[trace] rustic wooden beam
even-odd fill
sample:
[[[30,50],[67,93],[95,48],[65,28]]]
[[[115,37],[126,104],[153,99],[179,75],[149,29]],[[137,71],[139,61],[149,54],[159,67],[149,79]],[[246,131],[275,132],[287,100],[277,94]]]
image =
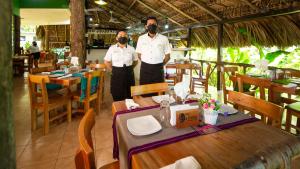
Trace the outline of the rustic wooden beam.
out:
[[[161,0],[161,1],[176,11],[182,15],[195,22],[199,23],[200,21],[192,17],[176,7],[177,6],[172,5],[172,4],[165,0]]]
[[[243,2],[253,9],[259,11],[260,9],[260,8],[251,3],[249,0],[240,0]]]
[[[148,9],[156,13],[157,14],[166,18],[169,18],[167,19],[174,23],[182,27],[183,27],[183,25],[179,23],[171,18],[170,18],[167,16],[159,12],[148,5],[143,2],[139,0],[136,1]]]
[[[134,6],[137,0],[134,0],[130,5],[128,8],[128,11]]]
[[[71,0],[70,3],[71,10],[70,8],[71,14],[71,25],[70,23],[71,29],[71,50],[72,56],[76,56],[79,57],[79,58],[81,65],[84,65],[86,57],[85,32],[85,15],[84,11],[85,7],[85,0]]]
[[[1,111],[0,116],[0,159],[1,157],[0,168],[3,169],[15,169],[16,167],[15,135],[13,114],[12,107],[12,88],[13,84],[12,73],[12,1],[1,1],[0,10],[0,29],[1,27],[0,36],[0,80],[1,78],[0,87],[0,107]]]
[[[217,89],[218,91],[221,90],[221,68],[222,58],[222,54],[223,38],[223,24],[218,24],[218,33],[217,50]]]
[[[189,28],[193,28],[191,29],[197,28],[208,27],[212,26],[216,26],[220,23],[226,24],[229,23],[235,23],[247,21],[257,19],[269,17],[280,16],[288,15],[298,13],[300,13],[300,6],[296,7],[291,7],[283,9],[270,11],[263,13],[254,14],[245,16],[228,19],[224,19],[220,22],[215,22],[196,24],[186,27],[178,27],[168,31],[162,32],[163,34],[168,33],[175,32],[179,30],[185,30]]]
[[[201,1],[197,1],[197,2],[194,0],[189,0],[190,2],[197,6],[201,9],[203,10],[215,18],[220,21],[222,20],[222,17],[219,16],[216,11],[213,10],[213,9],[206,5],[207,4]]]
[[[144,16],[141,12],[141,11],[132,10],[128,10],[128,6],[123,3],[118,1],[119,0],[113,0],[110,2],[116,9],[120,10],[127,15],[129,15],[131,17],[136,18],[134,19],[139,20],[143,18]]]

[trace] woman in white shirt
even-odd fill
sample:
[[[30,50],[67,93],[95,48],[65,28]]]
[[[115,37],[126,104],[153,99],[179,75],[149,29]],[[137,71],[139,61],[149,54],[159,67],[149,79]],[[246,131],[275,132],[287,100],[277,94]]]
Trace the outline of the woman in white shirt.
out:
[[[114,101],[118,101],[123,100],[127,98],[131,98],[130,87],[135,85],[134,74],[133,69],[136,64],[138,59],[135,53],[135,49],[131,46],[127,44],[128,40],[128,36],[126,31],[121,31],[117,33],[116,41],[117,39],[117,44],[111,46],[108,50],[105,57],[104,58],[104,62],[108,69],[112,71],[111,80],[111,92]]]

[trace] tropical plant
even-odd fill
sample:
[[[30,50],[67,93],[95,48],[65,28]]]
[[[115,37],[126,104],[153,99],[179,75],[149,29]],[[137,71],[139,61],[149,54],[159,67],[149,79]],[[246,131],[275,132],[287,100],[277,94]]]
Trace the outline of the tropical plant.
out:
[[[271,63],[278,57],[284,54],[285,56],[291,52],[288,52],[280,49],[273,52],[265,53],[264,50],[263,46],[252,36],[250,32],[246,31],[248,30],[244,28],[239,28],[238,31],[241,35],[246,36],[247,36],[250,41],[250,43],[258,49],[260,57],[260,59],[264,59],[268,60],[269,63]]]

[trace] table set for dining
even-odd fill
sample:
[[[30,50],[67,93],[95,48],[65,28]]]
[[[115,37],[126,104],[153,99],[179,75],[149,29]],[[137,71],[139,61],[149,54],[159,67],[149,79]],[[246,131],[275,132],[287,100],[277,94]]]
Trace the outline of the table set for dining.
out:
[[[134,109],[128,109],[125,101],[120,101],[112,103],[114,144],[113,153],[114,158],[119,159],[121,168],[143,169],[152,168],[173,168],[178,165],[185,166],[192,166],[206,168],[234,168],[252,156],[268,147],[275,147],[279,144],[297,140],[295,137],[278,129],[267,125],[255,118],[249,115],[238,111],[231,107],[226,109],[227,105],[223,105],[227,112],[220,111],[217,119],[216,124],[205,124],[202,117],[197,125],[181,128],[171,124],[166,125],[166,119],[161,118],[162,111],[160,103],[152,97],[142,97],[134,98],[134,102],[141,105]],[[188,110],[197,107],[200,113],[202,109],[197,100],[191,99],[185,103]],[[167,118],[167,123],[178,112],[170,111],[170,118]],[[174,102],[170,107],[175,107],[183,104]],[[180,118],[174,118],[178,121]]]

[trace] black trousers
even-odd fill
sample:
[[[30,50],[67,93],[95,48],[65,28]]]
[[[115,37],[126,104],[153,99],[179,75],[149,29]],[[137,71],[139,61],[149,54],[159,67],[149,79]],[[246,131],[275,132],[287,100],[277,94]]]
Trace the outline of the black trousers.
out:
[[[157,64],[150,64],[143,62],[141,63],[140,76],[140,85],[156,83],[159,83],[164,82],[164,74],[163,63]]]
[[[111,92],[114,101],[119,101],[124,100],[131,97],[130,87],[135,85],[134,75],[133,68],[132,66],[125,66],[123,67],[112,67],[111,86]]]

